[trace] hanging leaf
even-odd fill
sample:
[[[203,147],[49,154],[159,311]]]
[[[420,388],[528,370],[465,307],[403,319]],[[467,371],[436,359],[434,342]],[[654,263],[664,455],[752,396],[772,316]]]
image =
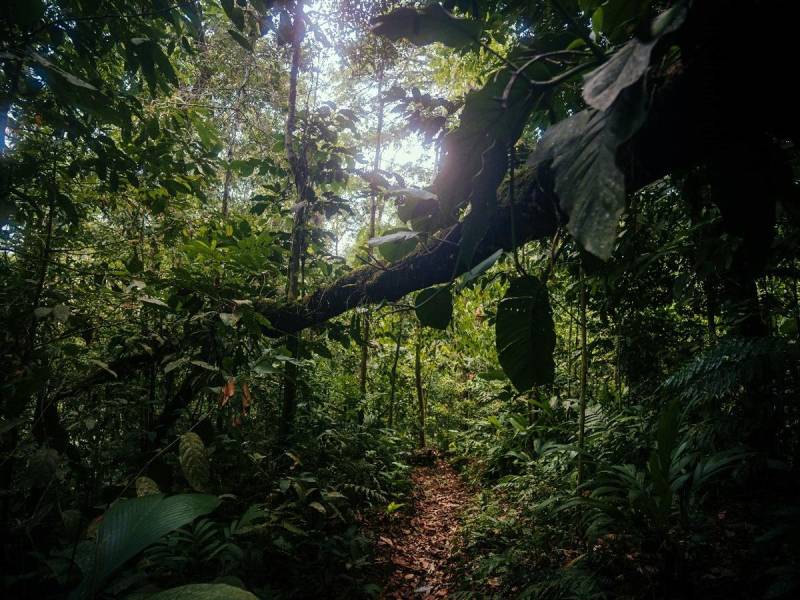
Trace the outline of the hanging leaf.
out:
[[[160,490],[155,481],[145,476],[139,476],[135,482],[137,497],[141,497],[149,495],[159,494]]]
[[[251,394],[249,384],[246,382],[241,385],[242,391],[242,408],[243,414],[247,414],[252,403]]]
[[[413,240],[418,237],[419,232],[401,229],[386,233],[379,237],[369,239],[367,244],[371,247],[378,247],[387,244],[404,241]]]
[[[226,584],[217,583],[213,584],[191,584],[165,590],[156,594],[148,596],[148,600],[258,600],[254,594],[240,588]]]
[[[70,308],[63,304],[59,304],[53,307],[52,314],[55,320],[61,322],[65,322],[68,320],[71,313]]]
[[[542,282],[530,275],[513,280],[498,306],[496,322],[496,348],[501,367],[519,392],[530,390],[535,385],[549,384],[553,382],[555,366],[553,356],[556,338],[547,288]]]
[[[421,291],[416,295],[415,302],[415,313],[421,324],[436,329],[442,330],[446,329],[451,320],[453,311],[453,298],[449,286],[427,288]]]
[[[104,515],[98,529],[96,543],[87,542],[85,550],[76,554],[76,559],[84,575],[81,585],[69,596],[73,600],[80,600],[95,597],[104,582],[128,561],[169,533],[214,510],[220,502],[216,496],[196,494],[183,494],[166,497],[158,494],[116,502]]]
[[[461,282],[461,287],[465,287],[483,274],[503,255],[504,251],[503,249],[498,249],[488,257],[463,274]]]
[[[219,317],[222,322],[226,325],[230,327],[235,327],[238,322],[241,318],[241,315],[237,313],[219,313]]]
[[[615,52],[609,60],[586,76],[582,93],[584,99],[589,106],[605,111],[612,105],[622,91],[638,82],[644,75],[649,66],[653,48],[663,36],[677,30],[686,19],[686,7],[684,3],[677,4],[657,17],[652,23],[652,38],[646,41],[641,41],[636,38],[632,39]],[[603,28],[608,26],[609,6],[605,6]],[[623,0],[616,3],[626,10],[634,8]],[[616,23],[621,19],[614,19]]]
[[[651,53],[656,41],[645,43],[632,39],[615,53],[612,58],[586,76],[582,94],[584,99],[588,105],[603,111],[608,109],[617,98],[622,90],[634,84],[640,80],[649,66]]]
[[[236,27],[240,30],[244,29],[245,20],[244,13],[235,0],[221,0],[221,4],[226,14]]]
[[[384,191],[388,195],[397,195],[416,200],[426,201],[437,200],[437,195],[427,190],[416,188],[396,188]]]
[[[380,16],[372,21],[372,32],[396,41],[402,38],[418,46],[424,46],[435,42],[439,42],[449,47],[460,48],[478,42],[482,28],[480,22],[470,19],[456,18],[439,4],[432,4],[419,10],[406,7],[399,8],[385,15]]]
[[[161,300],[156,298],[148,297],[143,297],[139,300],[142,302],[150,305],[168,309],[170,309],[169,305]]]
[[[251,53],[253,52],[253,48],[250,41],[243,35],[238,31],[234,29],[228,29],[228,32],[235,41],[242,47],[247,51]]]
[[[210,467],[205,446],[201,438],[195,432],[187,432],[180,437],[179,456],[181,468],[186,479],[193,489],[200,491],[208,491],[210,480]]]
[[[235,378],[230,377],[232,378],[228,378],[224,386],[222,387],[219,400],[219,407],[221,408],[227,405],[230,399],[235,393],[236,386],[236,382]]]
[[[379,237],[370,239],[367,244],[372,247],[378,247],[381,256],[389,262],[393,262],[401,259],[415,250],[419,233],[401,228],[395,228],[385,231],[383,235]]]
[[[608,111],[584,110],[550,127],[529,160],[529,164],[534,167],[549,162],[555,174],[555,188],[561,208],[569,216],[568,229],[587,251],[605,260],[611,256],[617,236],[617,226],[625,205],[625,177],[616,164],[616,150],[641,127],[646,117],[645,95],[640,85],[624,91]]]
[[[83,80],[78,77],[63,70],[47,59],[34,52],[31,54],[31,58],[48,72],[56,75],[74,86],[97,92],[97,88],[93,85]]]

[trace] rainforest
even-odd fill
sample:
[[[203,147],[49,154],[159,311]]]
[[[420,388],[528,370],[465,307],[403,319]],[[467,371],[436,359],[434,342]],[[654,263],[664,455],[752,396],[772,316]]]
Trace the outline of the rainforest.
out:
[[[788,599],[800,597],[800,117],[790,84],[800,4],[789,0],[6,0],[0,8],[0,585],[2,598],[46,600],[523,599]]]

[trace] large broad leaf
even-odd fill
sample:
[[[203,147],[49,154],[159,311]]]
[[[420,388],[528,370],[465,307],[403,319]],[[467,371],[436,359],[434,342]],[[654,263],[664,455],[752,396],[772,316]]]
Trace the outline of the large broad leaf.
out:
[[[616,150],[641,127],[646,117],[645,98],[641,85],[625,90],[607,112],[589,109],[576,114],[548,129],[529,162],[534,167],[550,161],[555,175],[555,188],[562,210],[569,215],[568,229],[587,251],[605,260],[611,256],[616,238],[618,222],[625,205],[625,177],[616,164]]]
[[[503,254],[504,250],[501,248],[496,251],[462,275],[461,286],[462,288],[467,286],[486,272]]]
[[[590,73],[586,76],[582,94],[584,99],[589,106],[605,111],[614,103],[621,91],[639,81],[649,66],[651,53],[656,40],[646,43],[633,39],[626,44],[615,53],[611,59]]]
[[[97,92],[97,88],[93,85],[74,75],[65,71],[44,57],[34,52],[35,53],[31,53],[31,58],[48,72],[56,75],[62,78],[74,86]]]
[[[686,5],[678,2],[674,7],[660,15],[654,20],[651,30],[652,38],[644,42],[634,38],[621,47],[609,60],[586,76],[582,94],[584,99],[589,106],[605,111],[610,108],[621,92],[639,81],[643,76],[649,66],[653,49],[661,37],[677,30],[686,19]]]
[[[88,554],[88,560],[80,565],[84,575],[83,583],[72,593],[71,598],[78,599],[93,597],[107,579],[129,560],[167,534],[214,510],[220,502],[216,496],[196,494],[184,494],[169,496],[158,494],[119,501],[104,514],[92,553]]]
[[[148,600],[257,600],[257,596],[245,590],[230,585],[217,583],[218,584],[190,584],[162,591],[152,596],[148,596]]]
[[[386,231],[382,236],[375,238],[371,238],[368,242],[369,247],[378,247],[380,253],[383,258],[391,262],[397,261],[414,251],[417,245],[418,232],[400,228],[395,228]]]
[[[479,22],[467,19],[456,18],[439,4],[433,4],[419,10],[407,7],[399,8],[372,21],[372,33],[386,37],[394,41],[404,39],[418,46],[424,46],[435,42],[439,42],[450,47],[460,48],[477,42],[482,28]]]
[[[519,392],[530,390],[533,386],[552,383],[555,369],[553,355],[556,340],[552,315],[547,289],[543,283],[534,277],[526,276],[513,280],[498,306],[496,324],[496,348],[501,367]]]
[[[417,317],[422,325],[441,330],[446,329],[452,317],[453,309],[453,298],[449,286],[425,289],[418,293],[415,299],[415,312]]]

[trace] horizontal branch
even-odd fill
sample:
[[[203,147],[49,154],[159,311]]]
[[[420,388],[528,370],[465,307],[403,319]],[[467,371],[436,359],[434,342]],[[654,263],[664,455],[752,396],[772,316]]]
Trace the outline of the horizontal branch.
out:
[[[650,77],[650,105],[646,124],[617,151],[617,164],[624,173],[627,193],[633,193],[669,174],[682,171],[726,152],[735,137],[742,135],[742,130],[731,125],[744,110],[759,113],[751,96],[746,107],[728,94],[725,78],[719,77],[712,82],[709,74],[727,70],[723,60],[706,46],[709,39],[717,43],[710,34],[715,12],[695,14],[689,34],[697,43],[684,39],[685,59]],[[257,306],[272,323],[274,335],[293,333],[324,322],[360,305],[397,300],[412,292],[449,281],[467,268],[456,271],[457,245],[471,218],[480,218],[468,214],[464,221],[440,232],[440,241],[386,267],[365,266],[314,292],[292,306],[257,302]],[[549,164],[544,164],[535,172],[524,170],[520,171],[514,222],[516,238],[512,239],[511,210],[500,194],[499,209],[481,219],[488,219],[488,232],[476,250],[472,262],[476,264],[500,248],[508,250],[533,240],[552,236],[564,219],[557,208],[558,198],[554,188],[554,176]],[[765,124],[754,121],[748,124],[754,132],[763,131]],[[789,124],[794,126],[797,120],[794,116]]]

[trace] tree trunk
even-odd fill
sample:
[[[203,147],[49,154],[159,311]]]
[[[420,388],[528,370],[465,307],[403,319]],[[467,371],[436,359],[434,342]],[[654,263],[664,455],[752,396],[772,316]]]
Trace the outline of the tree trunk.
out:
[[[426,445],[425,430],[425,401],[421,376],[421,355],[422,333],[419,327],[418,328],[415,350],[415,381],[418,404],[419,432],[419,447],[423,449]]]
[[[397,334],[394,357],[390,377],[390,394],[388,412],[388,427],[392,428],[394,424],[394,410],[396,394],[397,370],[400,352],[402,337],[402,321],[401,323],[400,329]]]
[[[287,301],[291,304],[298,299],[301,261],[305,243],[305,226],[308,195],[308,178],[305,151],[298,155],[294,146],[295,141],[297,90],[305,28],[303,8],[303,1],[298,1],[294,10],[292,55],[289,84],[288,111],[285,132],[285,144],[287,157],[295,184],[298,200],[293,219],[290,260],[288,266]],[[297,378],[298,370],[295,364],[287,361],[284,375],[282,413],[279,425],[279,437],[284,441],[292,432],[296,410]],[[299,331],[296,335],[290,335],[286,345],[293,359],[298,356],[299,344]]]
[[[621,348],[622,344],[621,323],[617,322],[616,326],[615,347],[614,385],[617,397],[617,401],[621,407],[622,402],[621,385],[622,387],[621,378]]]
[[[574,320],[570,311],[567,344],[567,399],[572,398],[572,387],[573,365],[573,324]]]
[[[587,311],[586,290],[585,275],[582,265],[580,268],[580,325],[581,347],[579,414],[578,449],[578,471],[577,476],[578,486],[583,482],[583,472],[584,464],[583,457],[585,442],[585,418],[587,399],[587,386],[588,364],[587,341],[587,322],[586,324]]]
[[[366,401],[370,331],[370,314],[368,310],[363,316],[362,343],[361,349],[359,378],[360,386],[360,404],[358,412],[359,423],[363,422],[364,408]],[[378,109],[376,135],[376,145],[373,164],[373,171],[377,172],[380,168],[384,111],[384,101],[382,89],[383,81],[383,68],[381,67],[378,78]],[[374,238],[376,234],[376,222],[377,192],[373,185],[370,196],[368,239]],[[367,253],[371,263],[374,255],[373,246],[367,245]]]

